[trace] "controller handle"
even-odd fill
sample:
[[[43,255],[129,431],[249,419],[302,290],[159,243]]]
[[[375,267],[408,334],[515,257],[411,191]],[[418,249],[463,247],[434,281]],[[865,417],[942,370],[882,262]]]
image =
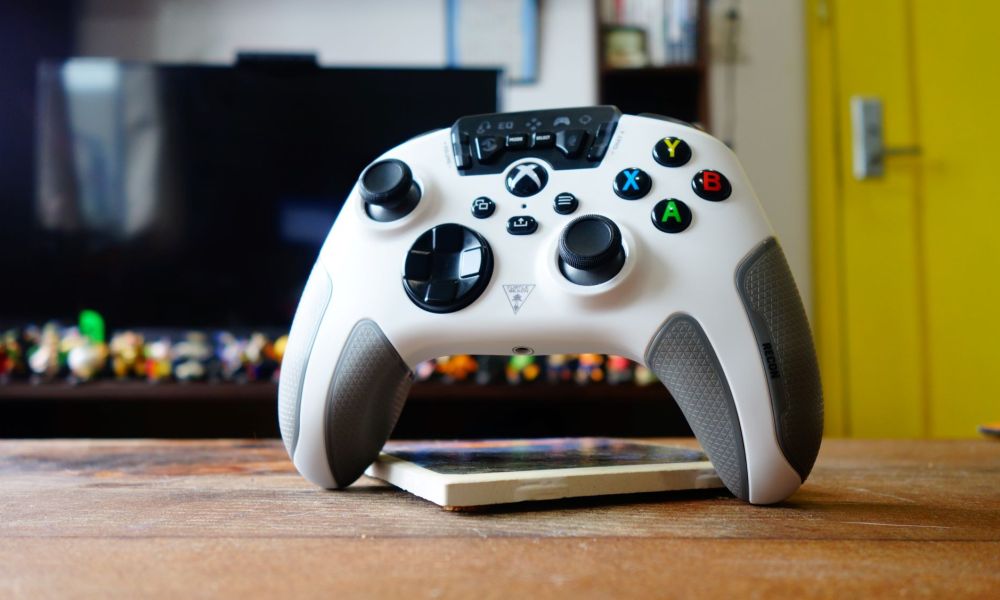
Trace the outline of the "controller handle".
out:
[[[735,272],[737,290],[753,331],[768,389],[766,398],[756,398],[751,390],[738,386],[744,414],[739,413],[733,390],[722,364],[735,365],[740,361],[736,355],[749,349],[745,347],[722,347],[724,361],[720,361],[704,329],[694,317],[681,313],[670,316],[653,337],[645,352],[645,363],[671,392],[723,482],[734,495],[759,505],[781,501],[794,492],[810,473],[820,446],[823,427],[823,405],[819,371],[806,314],[783,252],[772,237],[750,252]],[[767,423],[750,424],[752,415],[771,415],[779,449],[794,473],[782,466],[781,456],[769,456],[773,444],[757,442],[768,433]],[[745,432],[740,423],[749,424]]]
[[[346,487],[355,481],[376,458],[396,423],[413,380],[412,373],[377,324],[368,318],[349,323],[330,309],[331,280],[322,264],[318,261],[308,280],[292,324],[279,381],[279,426],[288,452],[300,472],[313,483],[326,488]],[[318,385],[322,391],[322,401],[303,406],[302,399],[308,381],[314,391]],[[314,353],[325,360],[309,360]]]

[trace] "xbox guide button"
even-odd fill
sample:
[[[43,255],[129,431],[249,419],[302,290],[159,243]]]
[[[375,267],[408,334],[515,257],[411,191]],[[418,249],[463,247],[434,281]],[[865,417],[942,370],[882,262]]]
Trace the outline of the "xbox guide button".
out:
[[[520,197],[526,197],[534,195],[544,188],[548,180],[548,173],[542,165],[532,162],[527,162],[515,165],[508,171],[505,180],[506,187],[509,192]]]

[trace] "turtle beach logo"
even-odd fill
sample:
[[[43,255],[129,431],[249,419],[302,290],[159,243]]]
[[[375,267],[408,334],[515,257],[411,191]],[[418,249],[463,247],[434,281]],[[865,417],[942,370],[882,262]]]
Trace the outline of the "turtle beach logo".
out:
[[[514,313],[516,315],[527,300],[534,288],[536,284],[504,284],[503,288]]]

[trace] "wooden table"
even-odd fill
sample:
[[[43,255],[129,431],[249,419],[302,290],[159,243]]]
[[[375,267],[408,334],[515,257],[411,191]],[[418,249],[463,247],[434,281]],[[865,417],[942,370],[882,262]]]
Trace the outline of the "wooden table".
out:
[[[843,597],[895,596],[1000,597],[1000,444],[983,441],[826,441],[811,480],[787,502],[777,507],[751,507],[720,492],[667,493],[529,504],[478,513],[453,513],[367,478],[344,492],[321,492],[297,476],[278,441],[0,441],[0,597],[150,597],[187,598],[216,595],[306,597],[402,596],[407,598],[666,597],[710,598],[796,596]]]

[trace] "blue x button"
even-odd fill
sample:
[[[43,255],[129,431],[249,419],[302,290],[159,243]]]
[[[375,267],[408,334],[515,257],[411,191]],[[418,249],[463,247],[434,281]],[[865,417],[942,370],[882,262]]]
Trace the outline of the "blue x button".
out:
[[[647,173],[638,168],[628,168],[621,170],[615,178],[613,188],[616,194],[620,197],[627,200],[635,200],[643,197],[648,194],[651,188],[652,182]]]

